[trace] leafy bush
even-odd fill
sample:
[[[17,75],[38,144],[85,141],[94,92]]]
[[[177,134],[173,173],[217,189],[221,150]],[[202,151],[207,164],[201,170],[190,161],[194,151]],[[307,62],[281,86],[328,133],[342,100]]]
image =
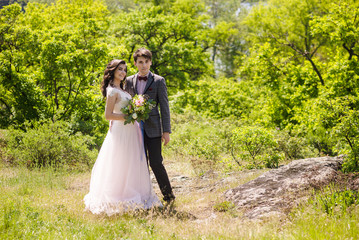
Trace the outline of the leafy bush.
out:
[[[307,158],[314,157],[318,156],[318,154],[312,146],[308,143],[308,139],[301,137],[297,135],[290,134],[289,132],[285,130],[280,130],[282,131],[276,131],[275,136],[275,138],[278,144],[277,146],[277,150],[285,155],[285,159],[288,160],[302,159]]]
[[[317,149],[319,155],[326,155],[333,156],[343,154],[347,156],[345,159],[342,170],[345,172],[359,171],[359,98],[355,96],[350,96],[350,95],[338,97],[334,96],[329,92],[314,100],[307,101],[302,109],[298,110],[294,119],[299,123],[290,130],[297,133],[301,137],[305,138],[308,145]]]
[[[169,145],[163,149],[166,156],[177,158],[181,158],[190,161],[196,174],[200,175],[209,170],[213,170],[220,161],[229,154],[228,147],[232,129],[236,126],[234,121],[226,119],[222,120],[218,120],[204,117],[201,115],[192,111],[185,110],[183,114],[177,114],[175,111],[171,116],[172,128],[171,141]]]
[[[13,164],[18,165],[24,165],[29,168],[38,167],[45,167],[50,166],[56,168],[63,167],[71,169],[78,169],[87,168],[91,166],[96,157],[97,151],[88,149],[93,144],[92,137],[85,136],[80,133],[72,134],[68,123],[62,121],[58,121],[54,123],[50,121],[46,121],[32,127],[29,124],[25,127],[26,131],[11,129],[7,131],[5,136],[6,144],[5,154],[8,161]]]
[[[341,138],[342,143],[344,140],[345,144],[344,150],[347,155],[343,164],[343,171],[348,172],[359,171],[359,111],[357,110],[349,109],[345,111],[347,112],[342,113],[338,123],[333,129],[333,134]]]
[[[274,138],[273,134],[266,129],[262,127],[254,126],[242,126],[244,127],[239,127],[233,130],[232,143],[232,156],[239,164],[241,159],[242,160],[251,164],[253,164],[253,167],[257,168],[264,164],[267,167],[278,167],[278,162],[281,157],[277,151],[276,152],[277,143]]]
[[[352,171],[359,171],[359,102],[359,98],[351,96],[345,96],[343,97],[338,97],[330,99],[323,99],[320,103],[322,110],[319,116],[323,127],[327,132],[327,137],[335,140],[336,144],[332,147],[336,153],[348,155],[343,166],[343,171],[347,172]]]
[[[209,170],[219,169],[222,171],[232,171],[239,170],[243,168],[259,168],[264,167],[273,168],[278,167],[279,163],[284,160],[290,160],[317,156],[318,154],[315,149],[311,148],[304,137],[293,135],[285,130],[277,130],[273,131],[263,127],[251,126],[246,126],[241,122],[232,118],[226,118],[219,120],[203,116],[197,112],[186,109],[180,114],[174,112],[172,115],[172,126],[171,143],[164,150],[165,155],[172,158],[178,158],[190,161],[196,174],[201,174]]]
[[[102,96],[99,91],[99,87],[98,86],[94,87],[91,87],[91,90],[82,92],[81,97],[78,97],[78,103],[76,107],[73,111],[70,118],[66,119],[73,133],[80,132],[84,135],[88,135],[94,137],[94,141],[97,149],[100,149],[108,130],[109,122],[104,118],[105,102]]]
[[[342,166],[342,171],[345,172],[357,172],[359,171],[358,162],[359,154],[357,149],[356,152],[349,152],[349,153],[344,159]]]
[[[189,143],[189,148],[187,151],[190,155],[197,156],[200,158],[212,161],[214,162],[218,160],[219,156],[219,151],[220,151],[218,142],[219,140],[214,137],[211,139],[206,139],[202,137],[196,137],[190,142]]]

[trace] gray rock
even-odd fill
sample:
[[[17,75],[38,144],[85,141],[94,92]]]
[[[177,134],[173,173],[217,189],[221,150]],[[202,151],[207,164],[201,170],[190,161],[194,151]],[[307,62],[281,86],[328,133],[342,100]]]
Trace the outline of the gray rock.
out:
[[[273,215],[284,216],[288,211],[308,197],[307,190],[315,186],[322,186],[331,182],[337,175],[342,163],[342,157],[322,157],[315,158],[296,160],[288,164],[277,169],[271,170],[251,181],[225,192],[226,199],[233,202],[238,208],[244,210],[244,215],[249,218],[260,218]]]

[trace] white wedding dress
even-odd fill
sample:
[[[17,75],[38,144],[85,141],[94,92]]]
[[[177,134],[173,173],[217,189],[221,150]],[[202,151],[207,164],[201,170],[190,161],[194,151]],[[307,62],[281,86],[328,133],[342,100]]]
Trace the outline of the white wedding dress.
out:
[[[136,209],[148,209],[154,206],[163,206],[153,190],[145,155],[142,134],[138,123],[124,125],[124,121],[113,121],[111,129],[109,130],[100,150],[99,154],[92,170],[89,193],[84,198],[85,208],[95,214],[105,213],[110,216],[114,214]],[[121,113],[121,109],[127,105],[132,96],[126,92],[115,88],[107,87],[107,96],[117,94],[119,99],[115,104],[114,109],[114,113]]]

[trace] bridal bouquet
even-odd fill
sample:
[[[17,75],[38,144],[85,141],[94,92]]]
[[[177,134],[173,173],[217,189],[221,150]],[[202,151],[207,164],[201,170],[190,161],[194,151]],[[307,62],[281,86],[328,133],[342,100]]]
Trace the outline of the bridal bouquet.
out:
[[[143,121],[149,118],[149,114],[151,111],[155,106],[156,102],[152,99],[148,99],[148,95],[135,95],[132,99],[127,106],[121,109],[122,113],[126,114],[125,120],[124,124],[133,123],[136,121],[140,122],[141,120]]]

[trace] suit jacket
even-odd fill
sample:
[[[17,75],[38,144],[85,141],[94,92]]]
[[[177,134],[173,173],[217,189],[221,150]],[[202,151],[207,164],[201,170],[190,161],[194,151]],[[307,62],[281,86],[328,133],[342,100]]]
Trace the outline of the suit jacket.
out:
[[[171,133],[170,117],[170,113],[168,99],[166,83],[164,78],[151,72],[150,71],[148,78],[143,94],[148,96],[148,97],[156,102],[156,106],[152,110],[149,115],[149,119],[144,122],[144,131],[146,132],[147,136],[151,138],[156,137],[161,137],[163,132],[167,132]],[[133,97],[137,92],[137,74],[135,74],[126,78],[126,91],[129,92]],[[161,116],[159,113],[159,107],[160,108]]]

